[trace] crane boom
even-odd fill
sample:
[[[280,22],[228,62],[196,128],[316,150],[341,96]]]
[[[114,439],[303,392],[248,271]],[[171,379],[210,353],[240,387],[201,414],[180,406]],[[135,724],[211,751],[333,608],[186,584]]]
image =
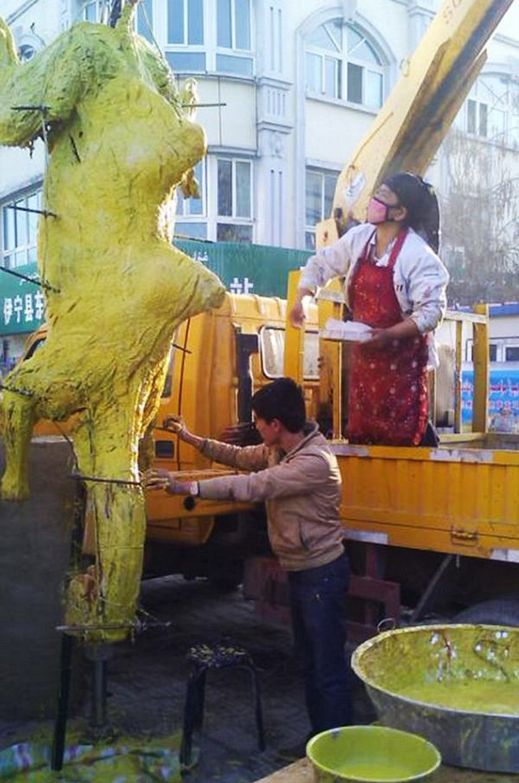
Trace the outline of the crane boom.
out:
[[[361,221],[365,220],[365,211],[370,194],[385,176],[399,170],[411,170],[419,175],[425,172],[472,86],[486,59],[485,44],[514,0],[445,0],[411,58],[403,63],[401,76],[373,123],[338,178],[333,205],[333,218],[322,222],[317,228],[318,245],[331,244],[345,228],[348,214]]]

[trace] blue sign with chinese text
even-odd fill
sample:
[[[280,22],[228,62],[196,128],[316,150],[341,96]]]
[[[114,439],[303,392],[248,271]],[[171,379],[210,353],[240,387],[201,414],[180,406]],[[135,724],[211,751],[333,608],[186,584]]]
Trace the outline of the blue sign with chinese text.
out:
[[[519,432],[519,367],[503,368],[496,368],[490,367],[489,397],[489,429],[504,432]],[[472,370],[464,370],[462,374],[462,424],[471,424],[472,418],[474,383]]]

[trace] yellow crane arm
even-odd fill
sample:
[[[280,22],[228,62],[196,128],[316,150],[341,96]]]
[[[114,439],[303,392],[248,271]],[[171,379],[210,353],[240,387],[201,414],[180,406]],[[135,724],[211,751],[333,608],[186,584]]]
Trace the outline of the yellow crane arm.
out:
[[[317,237],[319,246],[333,243],[344,228],[349,212],[356,220],[363,221],[369,196],[379,182],[390,173],[405,169],[423,174],[441,143],[487,57],[483,48],[513,0],[445,0],[412,57],[401,65],[402,74],[365,137],[361,140],[352,157],[338,177],[333,206],[333,218],[318,225]]]

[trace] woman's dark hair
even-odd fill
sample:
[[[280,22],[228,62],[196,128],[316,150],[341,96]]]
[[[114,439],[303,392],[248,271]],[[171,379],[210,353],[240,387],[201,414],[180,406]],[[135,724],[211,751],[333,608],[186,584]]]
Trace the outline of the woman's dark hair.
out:
[[[284,377],[276,380],[259,389],[252,397],[252,409],[257,416],[269,423],[274,419],[278,419],[286,428],[290,432],[294,433],[302,430],[306,422],[306,414],[304,398],[302,388],[290,378]]]
[[[438,201],[433,187],[419,176],[410,172],[401,172],[384,179],[383,183],[397,195],[400,204],[407,209],[407,218],[405,222],[426,240],[433,250],[437,252],[439,247],[440,219]]]

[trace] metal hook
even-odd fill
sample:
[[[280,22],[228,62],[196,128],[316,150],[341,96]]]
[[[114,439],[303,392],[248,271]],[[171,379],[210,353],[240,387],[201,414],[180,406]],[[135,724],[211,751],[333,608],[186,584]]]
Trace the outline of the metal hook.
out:
[[[384,618],[376,625],[377,633],[382,633],[387,631],[391,631],[396,629],[397,625],[395,618],[390,617],[388,618]]]

